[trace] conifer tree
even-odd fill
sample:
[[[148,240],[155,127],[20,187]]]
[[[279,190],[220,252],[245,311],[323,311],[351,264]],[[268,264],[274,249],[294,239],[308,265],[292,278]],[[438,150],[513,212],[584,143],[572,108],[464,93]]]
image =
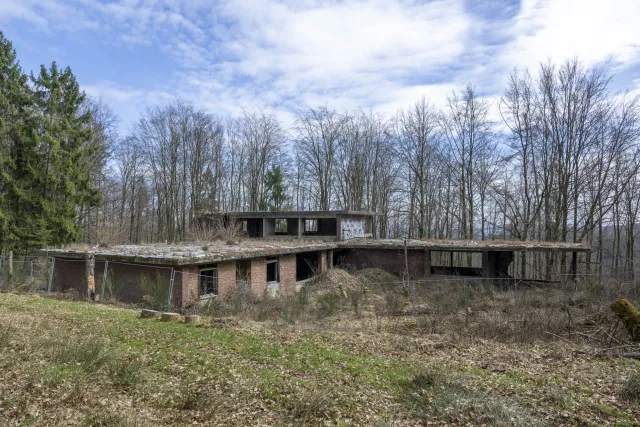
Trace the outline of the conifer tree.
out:
[[[87,144],[91,136],[91,115],[89,111],[81,112],[80,108],[85,98],[69,66],[61,72],[54,61],[49,69],[42,65],[38,76],[31,76],[35,92],[35,100],[39,111],[41,123],[40,134],[43,159],[43,177],[39,189],[42,200],[44,218],[47,224],[50,244],[65,244],[78,240],[80,236],[80,228],[78,222],[78,208],[83,205],[96,206],[99,202],[99,193],[91,185],[87,163],[93,154]]]
[[[33,194],[32,186],[36,185],[39,178],[38,152],[36,131],[38,123],[34,114],[34,101],[28,83],[28,77],[22,71],[11,43],[0,33],[0,243],[0,248],[16,249],[37,247],[47,240],[39,201]]]

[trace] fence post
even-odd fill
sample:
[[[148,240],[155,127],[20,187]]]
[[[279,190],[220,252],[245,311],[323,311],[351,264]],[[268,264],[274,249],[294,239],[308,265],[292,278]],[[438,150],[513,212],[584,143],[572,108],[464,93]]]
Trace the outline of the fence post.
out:
[[[416,281],[414,280],[415,281],[411,281],[412,302],[412,312],[415,316],[416,308]]]
[[[48,287],[48,295],[52,294],[51,293],[52,284],[54,272],[55,261],[55,257],[52,257],[51,260],[50,274],[49,278]]]
[[[13,286],[13,280],[12,282],[13,276],[13,252],[9,250],[8,261],[8,276],[9,284],[12,288]]]
[[[466,307],[467,304],[467,282],[466,278],[463,278],[463,302]]]
[[[240,308],[241,312],[244,312],[245,303],[247,291],[247,287],[246,284],[247,284],[246,280],[242,280],[242,284],[241,301],[241,306]]]
[[[104,268],[103,277],[101,288],[100,301],[102,303],[104,303],[105,293],[106,283],[108,275],[108,267],[109,261],[105,259],[105,264]]]
[[[175,269],[172,267],[170,276],[169,289],[167,300],[167,310],[170,311],[171,309],[171,302],[173,290],[174,281],[175,273]]]

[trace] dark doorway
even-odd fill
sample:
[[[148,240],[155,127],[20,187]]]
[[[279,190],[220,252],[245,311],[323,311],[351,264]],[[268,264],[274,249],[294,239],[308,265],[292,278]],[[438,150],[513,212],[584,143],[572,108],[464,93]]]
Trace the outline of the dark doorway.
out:
[[[317,269],[318,256],[318,252],[305,252],[296,254],[296,280],[299,281],[308,279],[312,277],[315,273]]]

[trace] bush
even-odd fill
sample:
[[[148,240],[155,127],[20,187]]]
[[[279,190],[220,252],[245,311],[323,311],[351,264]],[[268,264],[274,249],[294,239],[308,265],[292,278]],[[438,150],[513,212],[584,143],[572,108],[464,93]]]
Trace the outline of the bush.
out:
[[[319,320],[333,315],[337,313],[340,307],[341,303],[341,298],[338,294],[332,293],[319,294],[316,298],[317,304],[317,313]]]
[[[356,317],[361,317],[362,308],[361,306],[361,302],[364,295],[363,291],[357,290],[352,290],[348,292],[348,296],[350,300],[352,306]]]
[[[388,315],[392,315],[400,312],[403,310],[405,298],[401,295],[395,292],[391,291],[385,294],[386,311]]]

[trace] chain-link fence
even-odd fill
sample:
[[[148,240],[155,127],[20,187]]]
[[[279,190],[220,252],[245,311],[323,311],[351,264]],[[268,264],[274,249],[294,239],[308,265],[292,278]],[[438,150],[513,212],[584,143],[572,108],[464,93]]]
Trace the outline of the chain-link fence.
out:
[[[636,282],[607,278],[602,280],[595,275],[566,276],[555,282],[529,281],[510,278],[440,277],[433,276],[426,280],[400,279],[393,281],[375,280],[375,275],[359,276],[357,272],[342,271],[339,275],[329,272],[297,283],[251,282],[245,278],[226,288],[216,279],[216,294],[201,295],[184,302],[188,296],[185,287],[198,288],[204,275],[164,266],[154,266],[112,261],[100,261],[95,264],[94,282],[96,299],[102,302],[133,302],[159,310],[175,310],[200,314],[214,319],[231,318],[292,324],[305,324],[335,328],[397,332],[404,331],[418,331],[424,333],[452,333],[494,339],[532,340],[537,339],[561,339],[580,337],[610,344],[624,341],[624,329],[615,319],[608,308],[611,302],[626,297],[634,306],[640,306],[640,285]],[[76,272],[83,272],[87,261],[39,257],[13,257],[11,264],[6,256],[0,259],[0,291],[44,293],[71,298],[87,299],[86,289],[73,289],[61,293],[61,285],[67,278],[64,273],[71,265]],[[126,281],[121,281],[112,271],[130,267],[137,272]]]

